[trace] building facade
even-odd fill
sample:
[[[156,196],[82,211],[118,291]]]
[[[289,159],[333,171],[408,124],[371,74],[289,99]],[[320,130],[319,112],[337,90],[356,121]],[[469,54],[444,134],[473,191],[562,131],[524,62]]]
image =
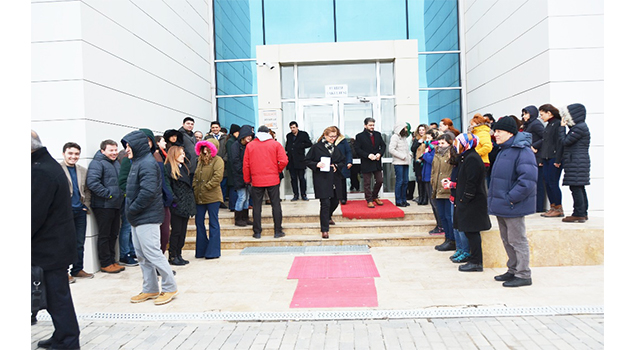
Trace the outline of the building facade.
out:
[[[61,145],[72,140],[83,146],[82,164],[87,165],[103,139],[118,140],[129,131],[145,127],[157,135],[170,128],[179,128],[185,115],[196,119],[196,129],[207,133],[211,120],[218,120],[226,129],[232,124],[271,125],[282,144],[290,121],[294,120],[316,140],[327,125],[336,124],[348,138],[362,130],[364,117],[373,117],[387,141],[396,122],[407,122],[414,128],[421,123],[439,122],[442,118],[451,118],[458,129],[465,130],[473,114],[518,115],[524,106],[551,103],[557,106],[578,102],[586,105],[591,133],[592,182],[588,189],[591,210],[603,210],[604,99],[603,94],[604,0],[360,0],[194,0],[182,1],[84,0],[80,1],[32,1],[32,110],[31,123],[53,155],[61,158]],[[393,192],[392,160],[385,154],[385,192]],[[571,207],[571,193],[563,187],[565,207]]]

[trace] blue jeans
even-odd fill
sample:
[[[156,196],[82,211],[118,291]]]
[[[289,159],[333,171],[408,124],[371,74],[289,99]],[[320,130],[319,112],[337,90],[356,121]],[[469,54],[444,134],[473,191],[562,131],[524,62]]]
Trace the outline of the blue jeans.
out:
[[[73,263],[70,272],[74,276],[83,269],[84,265],[84,248],[86,236],[87,216],[87,212],[82,209],[73,209],[75,230],[76,231],[77,253],[77,259]]]
[[[121,225],[119,233],[119,241],[120,259],[128,255],[126,254],[136,255],[135,250],[133,245],[133,241],[131,235],[131,226],[127,219],[125,211],[125,206],[126,204],[123,200],[123,206],[121,210]]]
[[[218,258],[221,254],[221,248],[220,227],[218,215],[220,204],[222,202],[213,202],[215,203],[201,204],[196,205],[197,210],[195,218],[196,230],[196,245],[195,258]],[[206,232],[205,221],[205,217],[207,211],[209,218],[209,230]]]
[[[395,200],[396,204],[402,204],[406,202],[406,197],[409,178],[408,179],[409,165],[394,165],[395,177]]]
[[[558,169],[553,163],[556,162],[555,158],[543,160],[543,173],[545,186],[550,204],[557,205],[562,205],[562,194],[559,183],[562,170],[562,166]]]
[[[469,245],[468,240],[464,232],[460,231],[457,229],[453,228],[453,233],[455,238],[456,246],[457,249],[465,252],[469,253],[470,248]],[[451,208],[453,206],[452,202],[451,204]]]
[[[235,205],[235,211],[241,211],[247,209],[248,209],[249,203],[249,192],[247,188],[248,187],[246,187],[236,190],[237,196],[237,197]]]
[[[440,217],[440,221],[444,230],[445,234],[445,238],[449,240],[456,240],[453,231],[452,206],[449,199],[439,199],[439,198],[435,200],[438,213]]]

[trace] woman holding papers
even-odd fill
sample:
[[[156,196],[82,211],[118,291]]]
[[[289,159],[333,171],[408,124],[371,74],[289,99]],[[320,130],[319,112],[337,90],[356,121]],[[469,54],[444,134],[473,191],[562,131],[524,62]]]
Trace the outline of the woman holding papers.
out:
[[[325,129],[322,135],[314,145],[310,149],[305,158],[306,165],[312,170],[315,198],[320,199],[320,225],[323,239],[329,238],[329,225],[334,224],[331,218],[333,213],[339,205],[339,200],[342,196],[343,177],[341,174],[341,168],[345,166],[345,158],[339,149],[335,146],[335,142],[339,134],[338,128],[334,126],[330,126]]]

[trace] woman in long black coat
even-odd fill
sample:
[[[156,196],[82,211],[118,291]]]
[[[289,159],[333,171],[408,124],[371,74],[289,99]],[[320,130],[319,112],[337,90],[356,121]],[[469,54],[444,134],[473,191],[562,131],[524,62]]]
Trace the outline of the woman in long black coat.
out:
[[[305,158],[306,165],[312,170],[315,198],[320,199],[320,225],[323,239],[329,238],[329,225],[334,223],[331,219],[333,213],[339,204],[339,200],[342,196],[343,177],[340,170],[345,166],[345,159],[339,148],[335,146],[335,141],[339,135],[335,126],[326,128],[316,144],[311,147]],[[330,168],[322,161],[322,157],[330,157]]]
[[[453,226],[460,231],[464,232],[469,243],[470,249],[470,257],[467,263],[459,266],[459,270],[464,272],[475,271],[483,271],[482,248],[480,231],[490,230],[491,226],[488,214],[487,195],[487,189],[485,179],[485,164],[475,149],[477,142],[476,135],[463,133],[456,137],[454,146],[459,154],[458,174],[454,205]]]

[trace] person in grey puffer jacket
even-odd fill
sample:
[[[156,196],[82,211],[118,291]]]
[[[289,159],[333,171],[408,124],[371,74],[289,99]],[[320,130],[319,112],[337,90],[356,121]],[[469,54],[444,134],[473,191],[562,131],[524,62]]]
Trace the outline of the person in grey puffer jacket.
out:
[[[561,157],[564,170],[563,186],[569,186],[572,193],[573,201],[573,212],[571,216],[563,218],[562,222],[578,222],[582,223],[588,220],[588,198],[585,190],[585,186],[590,184],[590,158],[589,154],[590,140],[590,130],[585,122],[586,114],[586,108],[581,104],[577,103],[560,108],[560,114],[562,118],[561,125],[559,131],[560,135],[559,137],[563,147],[563,151]]]
[[[129,157],[132,161],[131,166],[127,180],[126,205],[125,204],[127,218],[132,227],[132,237],[143,276],[142,292],[130,299],[132,303],[142,302],[151,299],[155,299],[155,304],[160,305],[170,302],[177,294],[177,286],[171,269],[166,258],[160,248],[160,226],[164,219],[164,208],[162,196],[162,171],[151,151],[145,134],[138,130],[127,134],[121,141],[126,148]],[[161,293],[157,273],[162,277],[162,283]]]

